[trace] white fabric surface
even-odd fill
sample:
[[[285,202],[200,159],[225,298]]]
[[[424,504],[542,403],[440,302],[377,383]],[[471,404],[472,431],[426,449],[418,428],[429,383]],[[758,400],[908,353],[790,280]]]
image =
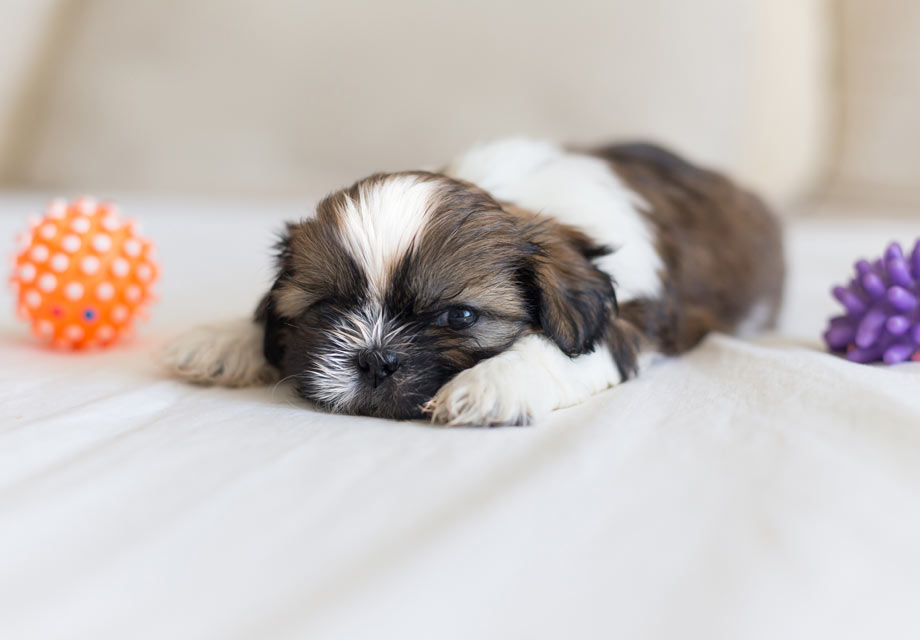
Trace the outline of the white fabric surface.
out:
[[[789,302],[779,334],[748,342],[715,335],[687,356],[662,362],[642,377],[530,428],[450,429],[315,413],[283,387],[239,391],[191,387],[163,378],[148,358],[150,348],[171,331],[214,314],[248,313],[269,277],[265,250],[280,219],[303,209],[296,205],[222,206],[214,203],[138,202],[125,198],[122,206],[140,217],[159,244],[164,268],[163,301],[135,344],[96,354],[68,355],[40,349],[8,312],[0,320],[0,638],[754,638],[916,638],[920,576],[920,364],[887,368],[852,365],[820,351],[817,337],[834,305],[826,290],[846,275],[855,257],[879,253],[889,237],[909,241],[920,233],[916,223],[802,221],[791,224]],[[0,198],[0,236],[10,236],[39,198]]]

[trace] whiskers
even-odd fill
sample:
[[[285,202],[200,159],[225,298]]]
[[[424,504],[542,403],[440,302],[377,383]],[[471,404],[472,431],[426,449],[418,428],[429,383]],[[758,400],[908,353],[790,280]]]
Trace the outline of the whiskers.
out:
[[[399,356],[406,355],[415,338],[411,325],[388,317],[382,309],[370,307],[356,310],[341,316],[325,333],[327,340],[312,356],[308,370],[303,377],[305,390],[310,398],[334,411],[347,412],[354,409],[356,404],[360,404],[365,387],[356,364],[357,355],[366,350],[385,349]]]
[[[275,400],[275,393],[279,385],[287,381],[292,379],[301,377],[301,374],[291,374],[280,379],[272,386],[270,394],[270,398],[273,403]],[[285,398],[286,403],[293,408],[297,407],[291,402],[289,398]]]

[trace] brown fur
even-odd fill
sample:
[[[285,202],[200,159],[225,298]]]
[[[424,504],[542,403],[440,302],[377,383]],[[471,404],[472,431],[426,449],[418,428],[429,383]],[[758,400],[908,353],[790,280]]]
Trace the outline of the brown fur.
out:
[[[714,172],[699,169],[662,150],[645,145],[619,145],[594,151],[649,205],[645,213],[653,227],[664,266],[661,298],[632,300],[617,308],[614,283],[593,262],[613,248],[599,246],[582,231],[494,198],[480,187],[436,173],[376,174],[326,198],[318,205],[316,218],[289,225],[280,246],[278,279],[257,310],[257,320],[265,325],[265,356],[283,375],[297,378],[300,393],[323,404],[322,387],[315,382],[322,374],[323,361],[343,351],[333,337],[366,306],[369,279],[343,245],[340,213],[348,200],[358,200],[361,189],[400,175],[438,184],[415,248],[385,266],[386,296],[381,302],[387,337],[379,347],[397,356],[400,365],[383,385],[365,388],[346,402],[324,401],[334,410],[398,418],[419,417],[422,404],[455,374],[507,349],[525,331],[541,331],[569,357],[588,352],[604,340],[624,379],[637,371],[637,356],[643,344],[672,355],[693,347],[708,331],[733,331],[759,301],[768,305],[772,322],[779,304],[783,277],[781,237],[775,220],[760,201]],[[446,310],[458,307],[476,310],[478,322],[461,330],[449,330],[433,320]]]
[[[631,301],[620,308],[619,324],[626,323],[634,327],[656,348],[667,354],[681,353],[694,346],[710,331],[732,332],[756,304],[763,303],[769,307],[768,325],[774,325],[781,300],[784,275],[781,229],[776,219],[758,198],[717,173],[696,167],[668,152],[650,145],[637,144],[608,146],[593,152],[609,162],[612,169],[649,204],[644,213],[656,229],[658,250],[665,264],[665,272],[661,274],[664,287],[661,299]]]
[[[609,277],[592,263],[592,259],[609,253],[610,249],[599,245],[578,229],[558,222],[552,218],[541,216],[509,203],[504,203],[504,209],[516,219],[520,234],[531,244],[534,255],[529,267],[535,290],[539,292],[534,313],[538,317],[540,328],[568,355],[573,356],[592,351],[599,338],[603,337],[616,306],[615,292]]]
[[[606,332],[614,298],[610,279],[593,265],[590,259],[605,252],[582,233],[545,217],[504,206],[478,187],[437,173],[376,174],[324,199],[318,206],[316,218],[288,225],[280,246],[278,279],[257,310],[256,319],[265,325],[264,353],[269,362],[280,369],[281,376],[301,376],[300,392],[315,399],[322,394],[311,381],[330,352],[330,336],[366,303],[368,278],[343,246],[340,214],[348,200],[358,200],[360,190],[397,176],[438,183],[425,224],[411,250],[387,265],[385,299],[381,301],[388,329],[395,337],[382,346],[398,358],[400,366],[381,388],[368,389],[346,406],[335,406],[336,410],[393,417],[417,417],[422,404],[453,375],[507,349],[525,331],[542,330],[569,356],[591,351]],[[441,312],[456,306],[475,310],[479,320],[467,329],[454,332],[432,322]]]

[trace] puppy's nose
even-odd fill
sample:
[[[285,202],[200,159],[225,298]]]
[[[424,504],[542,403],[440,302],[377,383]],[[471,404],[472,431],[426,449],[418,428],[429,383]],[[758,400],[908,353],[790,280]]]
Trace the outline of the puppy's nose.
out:
[[[359,353],[356,358],[356,363],[362,377],[375,388],[386,378],[395,372],[399,366],[399,360],[396,354],[392,352],[383,350],[366,350]]]

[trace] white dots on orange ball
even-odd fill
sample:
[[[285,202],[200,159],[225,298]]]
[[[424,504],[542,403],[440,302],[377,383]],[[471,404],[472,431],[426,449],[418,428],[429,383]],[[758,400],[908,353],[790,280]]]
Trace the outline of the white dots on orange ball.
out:
[[[57,287],[57,279],[52,273],[44,273],[39,278],[37,284],[38,287],[42,292],[49,293],[53,292]]]
[[[26,284],[33,282],[35,279],[37,274],[37,270],[34,264],[25,261],[19,268],[19,282]]]
[[[40,320],[35,323],[34,327],[39,337],[46,338],[51,338],[54,333],[54,325],[50,321],[46,320]]]
[[[137,268],[137,276],[140,281],[145,283],[150,281],[153,276],[153,268],[147,263],[140,263]]]
[[[116,335],[116,331],[112,326],[108,325],[100,325],[97,329],[95,335],[96,338],[104,343],[112,340]]]
[[[84,290],[83,286],[80,282],[72,281],[67,284],[64,289],[64,293],[67,299],[73,301],[79,301],[83,296]]]
[[[80,268],[84,275],[93,276],[99,270],[100,264],[99,258],[93,255],[85,255],[80,262]]]
[[[36,263],[44,263],[48,258],[50,253],[48,247],[42,244],[34,245],[29,252],[30,258]]]
[[[21,317],[31,323],[33,335],[58,348],[73,349],[109,345],[132,335],[134,320],[146,318],[149,305],[157,299],[152,288],[159,275],[159,268],[153,257],[152,243],[138,234],[137,225],[130,221],[121,221],[118,209],[113,205],[82,196],[69,204],[63,200],[51,201],[42,216],[28,220],[29,230],[19,236],[19,251],[11,260],[13,269],[10,281],[18,301],[16,308]]]
[[[130,238],[125,241],[123,247],[124,253],[128,256],[133,258],[139,256],[141,252],[141,243],[134,238]]]
[[[103,233],[99,233],[92,238],[92,246],[95,251],[99,253],[105,253],[109,251],[112,245],[112,241],[110,236]]]
[[[111,270],[114,275],[119,278],[124,278],[130,273],[130,263],[125,259],[121,257],[117,257],[112,262]]]
[[[111,316],[114,321],[119,324],[123,324],[128,320],[130,313],[129,309],[123,305],[117,305],[113,308]]]
[[[73,232],[80,234],[84,234],[91,228],[91,224],[89,219],[85,217],[82,216],[73,218],[70,222],[70,227]]]
[[[67,204],[65,199],[56,199],[50,202],[45,212],[45,216],[51,219],[62,219],[66,216],[67,210]]]
[[[64,337],[72,343],[82,340],[86,332],[81,326],[73,324],[71,325],[67,325],[64,330]]]
[[[59,252],[53,255],[49,264],[52,270],[58,273],[66,271],[69,267],[70,262],[68,257],[64,254]]]
[[[72,254],[79,251],[82,243],[79,237],[73,234],[68,234],[61,240],[61,247],[67,252]]]
[[[27,308],[36,309],[41,305],[42,298],[38,291],[34,289],[27,289],[22,296],[24,301]]]
[[[103,281],[98,284],[96,288],[96,298],[102,301],[109,301],[114,297],[115,291],[114,286],[109,281]]]

